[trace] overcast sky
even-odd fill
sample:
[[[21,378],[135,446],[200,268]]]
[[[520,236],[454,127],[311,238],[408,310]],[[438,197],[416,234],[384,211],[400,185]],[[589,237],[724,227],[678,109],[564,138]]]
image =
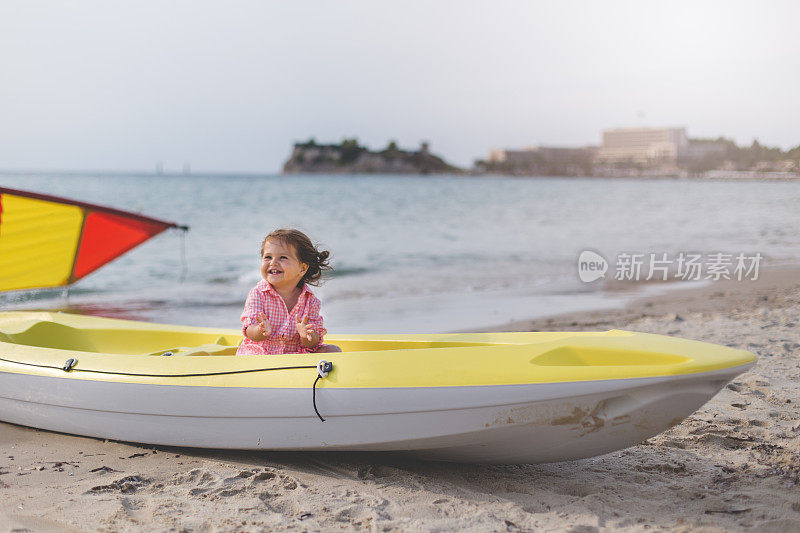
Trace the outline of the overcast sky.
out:
[[[294,141],[315,137],[318,142],[337,142],[351,136],[377,149],[393,138],[406,148],[428,139],[435,153],[464,166],[496,147],[599,144],[603,128],[635,125],[687,127],[690,137],[728,136],[740,143],[760,142],[785,148],[800,144],[800,2],[606,1],[309,1],[13,1],[0,2],[0,169],[153,170],[159,160],[167,171],[180,171],[186,161],[194,171],[278,172]]]

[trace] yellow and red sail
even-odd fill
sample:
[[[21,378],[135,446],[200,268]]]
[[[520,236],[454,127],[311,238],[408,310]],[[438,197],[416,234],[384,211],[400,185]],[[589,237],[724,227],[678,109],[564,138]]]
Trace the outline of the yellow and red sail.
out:
[[[145,241],[169,228],[186,228],[177,224],[107,207],[46,195],[0,187],[0,291],[66,286],[75,282]]]

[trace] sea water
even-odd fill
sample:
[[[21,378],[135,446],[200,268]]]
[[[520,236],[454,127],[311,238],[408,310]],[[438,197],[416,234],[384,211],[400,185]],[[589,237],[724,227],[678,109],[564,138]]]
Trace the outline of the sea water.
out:
[[[61,290],[15,293],[0,296],[2,309],[51,309],[169,323],[236,328],[247,292],[259,279],[259,245],[265,234],[277,227],[297,227],[332,253],[334,272],[316,292],[322,298],[327,330],[340,333],[447,332],[498,325],[514,320],[579,310],[618,306],[643,291],[642,284],[630,284],[630,291],[607,291],[603,279],[587,284],[578,279],[577,257],[584,250],[596,251],[612,263],[605,279],[614,278],[613,261],[621,253],[666,253],[673,257],[680,252],[762,254],[765,263],[800,262],[800,183],[578,178],[518,178],[496,177],[344,175],[240,176],[68,175],[40,174],[0,175],[0,185],[111,206],[191,226],[184,243],[181,231],[165,232],[78,282],[66,297]],[[182,280],[184,245],[187,270]]]

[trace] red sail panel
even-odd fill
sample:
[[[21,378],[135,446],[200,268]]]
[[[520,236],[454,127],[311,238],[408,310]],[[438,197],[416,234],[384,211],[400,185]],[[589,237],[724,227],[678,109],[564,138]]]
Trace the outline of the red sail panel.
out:
[[[85,221],[71,280],[73,282],[85,276],[152,237],[172,226],[172,224],[149,220],[128,217],[106,212],[89,212]]]

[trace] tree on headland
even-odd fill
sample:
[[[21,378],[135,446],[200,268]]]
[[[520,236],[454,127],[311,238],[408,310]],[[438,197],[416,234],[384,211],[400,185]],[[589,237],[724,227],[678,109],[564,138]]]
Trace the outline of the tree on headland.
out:
[[[341,158],[340,160],[341,164],[346,164],[353,163],[365,149],[359,145],[356,137],[351,139],[344,139],[340,146]]]
[[[295,146],[305,147],[308,148],[316,146],[316,142],[314,137],[313,136],[309,138],[309,140],[304,143],[297,143]]]
[[[381,156],[385,158],[386,160],[391,161],[404,158],[406,154],[405,154],[400,150],[398,145],[395,140],[390,140],[386,148],[380,152]]]

